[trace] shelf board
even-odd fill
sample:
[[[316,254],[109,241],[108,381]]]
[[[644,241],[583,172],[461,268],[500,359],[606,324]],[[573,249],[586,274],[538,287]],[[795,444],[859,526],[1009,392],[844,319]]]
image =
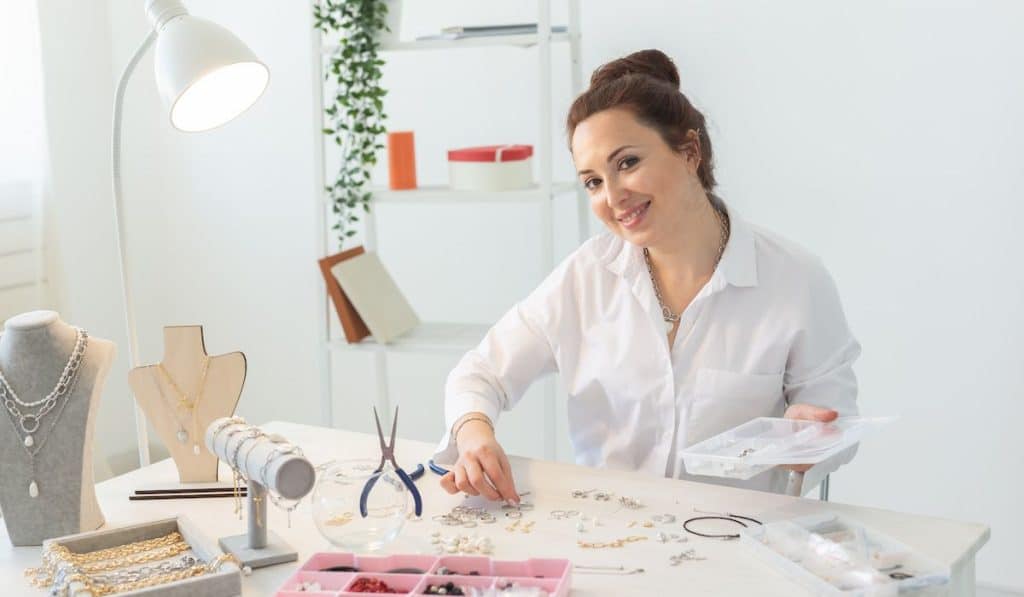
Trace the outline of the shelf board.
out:
[[[490,326],[482,324],[474,324],[431,322],[423,322],[413,330],[385,345],[379,345],[371,335],[358,343],[352,344],[343,339],[336,339],[328,342],[329,350],[334,351],[371,351],[383,348],[391,352],[463,353],[476,346],[484,337]]]
[[[524,48],[537,45],[541,36],[537,34],[519,34],[512,35],[477,37],[472,37],[454,40],[415,40],[386,43],[381,45],[380,51],[397,51],[451,49],[478,47],[519,47]],[[565,32],[551,33],[551,42],[564,42],[569,41],[569,34]],[[337,50],[338,44],[331,44],[322,46],[323,54],[330,54]]]
[[[371,187],[374,202],[391,204],[434,203],[539,203],[550,199],[556,195],[572,192],[578,187],[575,182],[553,183],[549,194],[536,185],[527,189],[508,191],[472,191],[456,190],[444,185],[425,186],[409,190],[393,190],[383,187]],[[325,202],[330,202],[329,196],[325,195]]]

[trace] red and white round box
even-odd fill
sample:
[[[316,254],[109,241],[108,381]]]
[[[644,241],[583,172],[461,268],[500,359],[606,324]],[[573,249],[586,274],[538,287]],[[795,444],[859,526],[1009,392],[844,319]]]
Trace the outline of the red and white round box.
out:
[[[457,149],[448,151],[449,174],[451,188],[459,190],[492,191],[513,190],[527,188],[533,184],[532,163],[533,147],[529,145],[495,145]]]

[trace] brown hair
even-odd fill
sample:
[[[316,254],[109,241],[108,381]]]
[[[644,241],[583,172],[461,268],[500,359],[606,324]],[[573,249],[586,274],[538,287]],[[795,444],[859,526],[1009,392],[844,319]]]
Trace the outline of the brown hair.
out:
[[[704,115],[694,107],[681,91],[679,74],[672,60],[660,50],[649,49],[633,53],[605,64],[594,71],[588,89],[575,99],[568,113],[566,126],[571,149],[571,140],[576,127],[587,118],[596,113],[613,108],[629,109],[641,123],[657,131],[668,146],[679,153],[692,149],[693,141],[687,141],[687,133],[693,129],[697,132],[696,152],[700,159],[697,172],[701,183],[706,191],[711,191],[716,184],[713,172],[713,157],[711,143],[706,130]]]

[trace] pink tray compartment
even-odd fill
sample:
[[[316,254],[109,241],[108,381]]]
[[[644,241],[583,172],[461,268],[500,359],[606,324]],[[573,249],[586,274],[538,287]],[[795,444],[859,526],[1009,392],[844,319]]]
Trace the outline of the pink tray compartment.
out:
[[[426,594],[428,585],[444,585],[451,582],[458,587],[474,587],[484,589],[491,587],[494,581],[493,577],[485,576],[436,575],[426,576],[425,582],[418,588],[418,594]]]
[[[444,567],[458,575],[465,576],[473,576],[469,573],[475,571],[481,576],[492,576],[492,561],[489,557],[483,556],[441,556],[430,571],[431,574],[437,575],[440,568]]]
[[[541,588],[553,597],[569,597],[571,585],[571,562],[566,559],[552,559],[536,558],[519,561],[497,560],[484,556],[435,556],[416,554],[401,554],[382,556],[363,556],[340,552],[320,552],[312,555],[293,576],[284,582],[274,597],[298,597],[308,595],[315,597],[358,597],[362,595],[385,595],[369,593],[355,593],[348,590],[358,577],[368,577],[381,580],[407,596],[424,594],[428,584],[444,584],[451,582],[463,587],[489,588],[499,581],[512,582],[522,586]],[[325,590],[318,593],[299,592],[293,589],[302,581],[319,581]],[[428,574],[388,574],[383,571],[397,568],[414,568],[428,571]],[[317,572],[321,569],[333,566],[352,566],[361,572]],[[438,575],[433,573],[442,566],[459,573],[478,571],[480,575],[457,574],[453,575]]]
[[[351,578],[340,595],[346,596],[351,595],[360,596],[371,595],[402,594],[407,595],[418,591],[419,587],[423,584],[424,579],[424,575],[400,574],[387,574],[361,573],[351,573]],[[398,593],[371,593],[349,592],[348,589],[360,578],[371,578],[382,581],[388,585],[391,589],[399,591]]]
[[[322,588],[322,592],[332,594],[345,588],[354,575],[353,573],[319,572],[304,571],[300,570],[290,577],[282,586],[282,591],[293,592],[301,592],[296,590],[296,586],[303,582],[318,582]],[[305,592],[306,596],[311,593]]]
[[[350,553],[326,552],[320,552],[315,554],[306,561],[300,569],[306,571],[320,571],[326,568],[337,566],[343,566],[356,567],[356,557]]]
[[[390,570],[401,568],[417,568],[428,574],[439,558],[429,555],[397,554],[385,556],[355,556],[355,565],[361,572],[386,573]]]

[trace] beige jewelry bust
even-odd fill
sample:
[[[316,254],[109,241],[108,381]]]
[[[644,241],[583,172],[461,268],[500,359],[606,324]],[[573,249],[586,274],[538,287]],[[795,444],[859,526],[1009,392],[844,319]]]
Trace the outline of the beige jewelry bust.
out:
[[[204,436],[207,426],[214,420],[232,415],[240,398],[246,374],[246,360],[243,353],[235,352],[211,357],[206,353],[202,326],[169,326],[164,328],[164,357],[160,363],[138,367],[129,371],[129,383],[137,401],[174,460],[182,483],[210,482],[217,481],[218,459],[205,448]]]

